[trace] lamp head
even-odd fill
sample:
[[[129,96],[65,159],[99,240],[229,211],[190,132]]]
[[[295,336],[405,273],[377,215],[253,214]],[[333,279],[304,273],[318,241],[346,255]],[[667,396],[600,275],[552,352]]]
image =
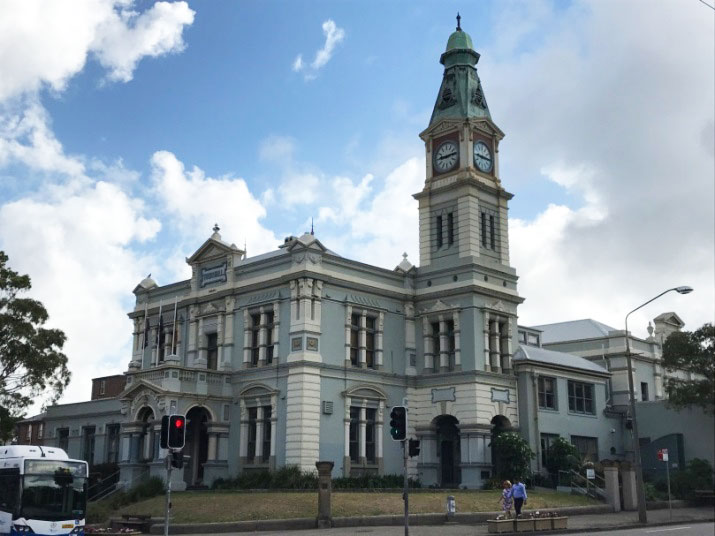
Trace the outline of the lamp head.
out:
[[[687,294],[693,291],[693,288],[689,286],[681,286],[675,288],[676,291],[681,294]]]

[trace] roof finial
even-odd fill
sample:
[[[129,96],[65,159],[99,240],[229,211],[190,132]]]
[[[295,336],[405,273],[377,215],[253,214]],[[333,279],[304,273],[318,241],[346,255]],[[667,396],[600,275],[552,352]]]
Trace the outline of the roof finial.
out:
[[[458,31],[462,31],[461,26],[461,17],[458,11],[457,15],[456,20],[457,18],[457,26],[456,30]]]
[[[313,235],[314,235],[314,228],[313,221],[313,217],[311,217],[311,230],[310,234]]]
[[[215,231],[215,233],[219,231],[220,229],[220,228],[217,223],[215,223],[213,228],[212,229],[214,233]]]

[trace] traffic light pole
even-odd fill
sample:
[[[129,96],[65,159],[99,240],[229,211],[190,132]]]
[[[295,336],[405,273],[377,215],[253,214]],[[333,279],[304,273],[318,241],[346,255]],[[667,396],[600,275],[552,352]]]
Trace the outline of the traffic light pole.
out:
[[[409,506],[408,483],[408,469],[407,465],[408,459],[408,442],[406,438],[405,440],[401,441],[403,449],[404,465],[404,488],[403,492],[404,508],[404,526],[405,530],[404,532],[405,536],[409,536]]]
[[[168,449],[166,458],[167,474],[167,487],[166,494],[165,515],[164,532],[164,536],[169,536],[169,521],[171,505],[171,491],[172,455],[172,451]]]

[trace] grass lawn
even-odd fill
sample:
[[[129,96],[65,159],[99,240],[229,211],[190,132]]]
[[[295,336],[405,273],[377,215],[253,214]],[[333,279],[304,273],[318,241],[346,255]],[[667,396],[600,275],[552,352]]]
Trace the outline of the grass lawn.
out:
[[[172,492],[172,518],[175,523],[219,522],[251,520],[313,517],[317,516],[317,492],[210,492]],[[442,513],[446,511],[446,496],[455,495],[457,512],[498,511],[500,490],[488,491],[448,491],[418,492],[410,494],[410,513]],[[367,516],[387,514],[398,515],[403,513],[402,493],[362,492],[332,492],[332,512],[334,517],[353,516]],[[547,491],[534,492],[529,491],[528,509],[540,509],[549,507],[580,506],[600,503],[584,497]],[[123,508],[110,514],[148,514],[161,518],[164,514],[165,496],[159,496]],[[90,510],[96,505],[92,504]]]

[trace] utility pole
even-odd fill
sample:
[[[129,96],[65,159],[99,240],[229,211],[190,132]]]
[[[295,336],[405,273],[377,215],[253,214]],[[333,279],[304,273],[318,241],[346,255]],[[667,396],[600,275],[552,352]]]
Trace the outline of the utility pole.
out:
[[[409,506],[408,483],[408,464],[407,464],[409,455],[407,445],[407,441],[406,439],[401,442],[403,450],[404,465],[403,469],[404,473],[403,480],[404,478],[404,488],[403,492],[404,508],[404,529],[405,527],[404,535],[409,536]]]
[[[171,484],[172,462],[172,451],[168,450],[166,455],[167,485],[166,495],[165,514],[164,532],[164,536],[169,536],[169,523],[171,504]]]

